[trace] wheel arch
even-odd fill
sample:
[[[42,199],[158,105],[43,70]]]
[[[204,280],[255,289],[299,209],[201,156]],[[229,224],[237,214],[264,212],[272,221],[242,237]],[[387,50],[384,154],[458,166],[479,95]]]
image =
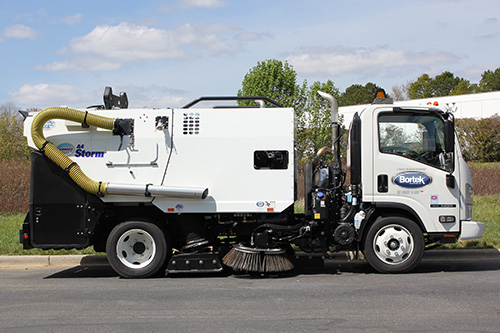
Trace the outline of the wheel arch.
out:
[[[427,232],[424,225],[422,221],[416,212],[410,207],[406,205],[398,203],[374,203],[371,208],[369,208],[365,219],[365,223],[362,224],[358,233],[358,241],[360,245],[360,250],[364,250],[364,241],[371,226],[377,219],[387,217],[401,217],[409,219],[415,222],[419,227],[422,231],[423,234]]]
[[[95,251],[100,252],[105,252],[106,242],[112,230],[118,225],[122,223],[134,221],[152,223],[159,227],[168,238],[169,234],[167,227],[167,222],[166,215],[154,206],[117,206],[112,204],[107,206],[105,211],[95,229],[92,241]]]

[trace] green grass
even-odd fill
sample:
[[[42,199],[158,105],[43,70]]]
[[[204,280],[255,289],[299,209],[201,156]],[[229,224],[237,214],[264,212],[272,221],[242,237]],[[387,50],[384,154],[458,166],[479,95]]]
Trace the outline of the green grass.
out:
[[[459,242],[454,244],[449,244],[441,247],[444,248],[494,248],[500,249],[500,194],[494,194],[496,195],[478,196],[474,196],[474,205],[473,220],[485,223],[485,232],[482,238],[475,240],[459,240]]]
[[[500,162],[489,162],[485,163],[477,162],[467,162],[468,165],[472,168],[472,167],[481,168],[500,168]]]
[[[474,220],[486,223],[484,236],[481,239],[464,241],[462,240],[455,244],[445,245],[441,248],[496,248],[500,249],[500,194],[484,196],[476,196],[474,199]],[[19,242],[19,231],[26,214],[4,214],[0,216],[0,255],[39,255],[76,254],[96,254],[92,247],[82,250],[48,250],[46,251],[39,249],[22,250],[22,246]],[[303,213],[303,203],[301,208],[299,202],[296,202],[296,213]]]
[[[26,214],[2,214],[0,217],[0,255],[54,255],[77,254],[96,254],[92,247],[81,250],[45,250],[37,249],[23,250],[22,246],[19,241],[19,231],[21,228]]]

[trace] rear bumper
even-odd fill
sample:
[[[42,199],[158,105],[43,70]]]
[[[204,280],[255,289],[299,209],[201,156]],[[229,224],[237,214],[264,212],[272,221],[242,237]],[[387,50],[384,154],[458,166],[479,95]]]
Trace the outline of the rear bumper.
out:
[[[461,221],[462,225],[461,232],[461,239],[467,240],[468,239],[474,239],[481,238],[484,232],[485,225],[481,222],[473,221]]]

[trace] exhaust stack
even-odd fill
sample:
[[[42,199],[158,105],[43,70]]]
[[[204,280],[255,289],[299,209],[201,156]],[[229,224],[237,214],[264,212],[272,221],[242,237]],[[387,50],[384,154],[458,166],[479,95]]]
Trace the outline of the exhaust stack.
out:
[[[335,158],[335,164],[340,163],[340,148],[339,125],[339,118],[338,103],[335,97],[330,94],[320,91],[317,93],[324,99],[330,102],[331,110],[331,116],[332,138],[332,146],[331,150]],[[319,153],[326,150],[321,149]]]

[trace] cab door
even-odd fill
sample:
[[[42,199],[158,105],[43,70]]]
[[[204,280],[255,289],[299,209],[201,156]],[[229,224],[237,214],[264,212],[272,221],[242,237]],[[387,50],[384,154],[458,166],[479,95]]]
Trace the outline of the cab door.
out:
[[[439,112],[426,110],[387,109],[377,112],[373,112],[373,130],[372,157],[373,201],[381,206],[400,208],[413,211],[421,219],[427,232],[459,232],[459,189],[457,183],[453,182],[454,162],[453,153],[446,153],[444,145],[444,120]]]

